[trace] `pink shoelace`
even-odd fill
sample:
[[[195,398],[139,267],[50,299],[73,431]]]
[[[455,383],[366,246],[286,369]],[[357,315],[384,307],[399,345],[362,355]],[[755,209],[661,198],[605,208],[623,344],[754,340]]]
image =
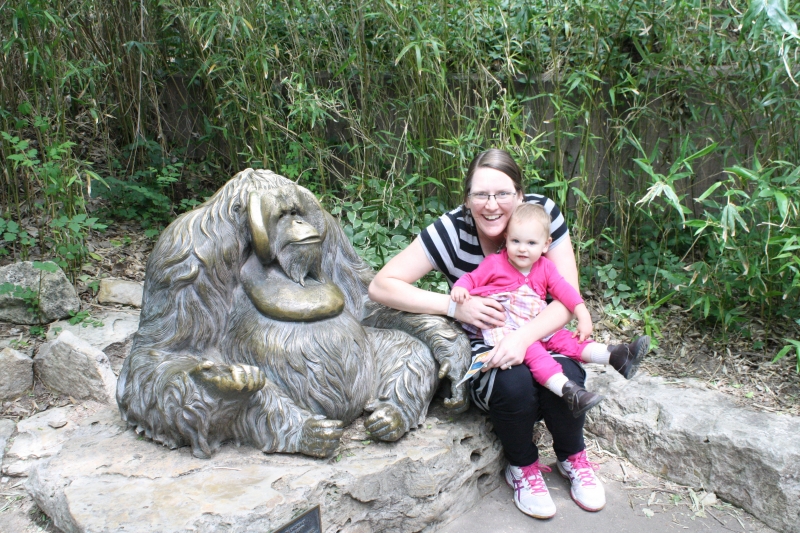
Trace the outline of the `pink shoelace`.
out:
[[[599,469],[599,464],[589,461],[585,450],[566,458],[571,467],[573,476],[579,479],[583,486],[596,486],[596,478],[593,472]]]
[[[545,465],[541,465],[538,460],[535,463],[521,468],[522,472],[522,477],[519,479],[514,479],[515,490],[518,492],[522,489],[522,480],[526,479],[530,488],[530,491],[535,494],[544,494],[548,492],[545,482],[540,472],[551,472],[551,468]]]

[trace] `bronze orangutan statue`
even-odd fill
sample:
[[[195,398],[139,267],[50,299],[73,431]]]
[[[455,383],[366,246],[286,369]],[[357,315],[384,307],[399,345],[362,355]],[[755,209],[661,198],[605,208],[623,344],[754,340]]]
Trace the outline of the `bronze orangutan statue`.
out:
[[[162,234],[148,260],[140,325],[118,380],[117,399],[123,419],[139,433],[172,448],[190,444],[195,457],[208,457],[225,441],[253,445],[266,452],[297,452],[321,458],[336,450],[344,427],[366,410],[371,413],[364,423],[373,438],[394,442],[423,420],[440,378],[448,377],[455,384],[468,368],[470,345],[460,330],[443,317],[407,314],[369,302],[366,291],[374,272],[358,257],[335,219],[323,209],[311,192],[272,172],[247,169],[234,177],[204,204],[176,219]],[[445,404],[458,412],[466,408],[465,388],[453,388]]]

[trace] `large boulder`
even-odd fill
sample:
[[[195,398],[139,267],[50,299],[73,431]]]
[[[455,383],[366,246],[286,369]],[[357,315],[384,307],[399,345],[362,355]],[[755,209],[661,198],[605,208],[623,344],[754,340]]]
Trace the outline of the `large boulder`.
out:
[[[679,483],[712,491],[721,498],[743,508],[770,526],[781,531],[800,533],[800,418],[763,412],[738,406],[727,396],[708,389],[700,382],[685,380],[680,388],[665,383],[663,379],[641,375],[628,382],[613,372],[591,373],[587,388],[606,395],[607,399],[590,413],[586,428],[597,436],[600,446],[625,456],[639,467]]]
[[[51,267],[55,267],[53,272],[34,267],[34,262],[24,261],[0,268],[0,285],[8,283],[26,289],[38,292],[39,302],[39,316],[30,310],[30,302],[14,293],[0,294],[0,320],[18,324],[32,325],[51,322],[63,318],[69,317],[71,312],[76,314],[80,309],[80,301],[74,288],[62,270],[53,263],[45,263]]]
[[[345,533],[432,531],[470,509],[482,496],[498,487],[501,479],[502,453],[485,417],[474,410],[454,417],[435,403],[425,423],[394,443],[374,442],[368,437],[361,418],[348,428],[333,459],[316,459],[299,455],[265,454],[251,447],[224,446],[210,459],[194,458],[189,447],[171,450],[139,437],[122,422],[116,409],[107,406],[82,422],[56,454],[32,467],[26,487],[36,502],[60,530],[72,532],[160,532],[275,531],[303,511],[320,504],[323,530]]]
[[[112,370],[108,357],[101,351],[95,348],[69,331],[62,331],[54,341],[42,345],[34,360],[34,370],[41,380],[49,389],[80,399],[93,399],[103,402],[115,402],[116,378]]]
[[[24,354],[9,347],[0,350],[0,400],[13,399],[18,397],[28,390],[33,387],[33,362],[31,358]]]

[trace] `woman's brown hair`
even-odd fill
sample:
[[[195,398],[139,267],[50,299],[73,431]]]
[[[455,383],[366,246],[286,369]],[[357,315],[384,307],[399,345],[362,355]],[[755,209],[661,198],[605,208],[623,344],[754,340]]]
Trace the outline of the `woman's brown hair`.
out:
[[[471,162],[465,177],[464,186],[464,203],[467,203],[468,196],[471,191],[471,186],[474,174],[479,168],[490,168],[501,172],[507,175],[513,181],[516,193],[522,192],[522,171],[516,162],[509,153],[504,150],[496,149],[490,149],[478,154]]]

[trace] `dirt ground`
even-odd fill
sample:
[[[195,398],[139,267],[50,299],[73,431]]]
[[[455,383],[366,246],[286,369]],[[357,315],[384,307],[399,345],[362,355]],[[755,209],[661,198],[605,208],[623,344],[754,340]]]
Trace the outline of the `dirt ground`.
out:
[[[800,415],[800,377],[796,369],[797,360],[792,354],[775,363],[770,362],[783,337],[800,338],[800,325],[792,322],[775,326],[769,331],[758,320],[738,326],[736,335],[723,339],[721,333],[692,318],[691,312],[674,306],[655,316],[662,334],[639,371],[676,380],[694,378],[735,399],[738,404],[762,411]],[[93,261],[82,269],[86,279],[77,283],[79,295],[90,315],[110,308],[98,305],[94,300],[92,282],[105,276],[143,282],[146,260],[154,242],[145,237],[136,224],[121,224],[89,242],[90,251],[102,260]],[[12,533],[59,532],[41,511],[24,491],[24,479],[1,477],[0,482],[0,531]],[[13,401],[4,401],[0,407],[0,417],[16,421],[53,407],[60,407],[76,401],[69,397],[51,392],[37,380],[32,391]],[[603,303],[589,300],[589,307],[595,322],[595,339],[609,343],[626,342],[642,333],[642,324],[625,320],[614,320],[604,314]],[[0,323],[0,347],[8,345],[33,356],[43,340],[31,334],[31,327]],[[663,493],[671,495],[672,503],[683,502],[690,507],[696,503],[697,494],[690,488],[658,481]],[[735,515],[740,522],[746,514],[720,501],[722,512]],[[642,477],[643,473],[622,459],[615,457],[621,468]],[[601,455],[608,453],[598,449],[594,453]]]

